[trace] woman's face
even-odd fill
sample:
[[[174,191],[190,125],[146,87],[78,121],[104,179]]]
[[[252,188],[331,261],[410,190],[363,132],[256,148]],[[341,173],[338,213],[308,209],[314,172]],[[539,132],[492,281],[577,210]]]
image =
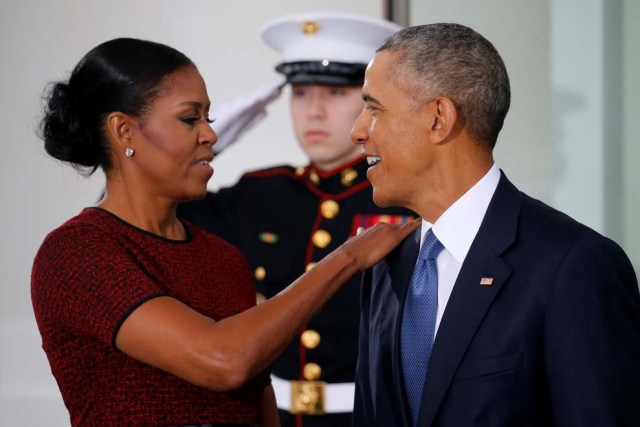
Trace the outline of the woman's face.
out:
[[[196,67],[190,66],[178,70],[165,78],[165,85],[160,94],[150,105],[148,111],[137,123],[136,130],[135,153],[131,160],[136,162],[137,176],[143,187],[153,195],[165,198],[170,201],[180,201],[202,197],[206,193],[207,183],[213,173],[213,169],[209,164],[213,159],[212,145],[217,141],[217,136],[211,127],[208,115],[210,103],[204,82]]]
[[[360,87],[316,85],[304,85],[298,84],[292,86],[291,103],[291,108],[295,134],[299,143],[311,161],[321,170],[330,170],[338,167],[358,157],[360,148],[351,142],[350,131],[363,106]]]

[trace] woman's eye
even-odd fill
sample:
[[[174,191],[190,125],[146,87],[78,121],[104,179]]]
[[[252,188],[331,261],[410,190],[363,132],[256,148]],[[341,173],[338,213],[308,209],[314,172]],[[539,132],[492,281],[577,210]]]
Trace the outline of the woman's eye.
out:
[[[216,117],[211,118],[207,116],[206,119],[207,123],[211,124],[215,122],[216,121]]]
[[[187,124],[191,125],[195,124],[195,122],[200,118],[197,116],[184,116],[186,117],[181,117],[180,120]]]

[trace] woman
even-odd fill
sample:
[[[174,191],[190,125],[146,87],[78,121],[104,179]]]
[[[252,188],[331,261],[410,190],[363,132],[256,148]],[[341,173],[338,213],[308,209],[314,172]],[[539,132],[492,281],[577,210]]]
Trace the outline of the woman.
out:
[[[419,224],[415,223],[397,227],[382,224],[350,240],[276,297],[255,307],[252,278],[246,262],[236,249],[219,238],[175,217],[177,202],[204,196],[211,175],[212,147],[217,138],[208,119],[209,102],[205,84],[193,63],[177,50],[153,42],[131,39],[115,39],[95,47],[75,66],[68,83],[57,83],[50,91],[42,127],[45,150],[52,156],[90,173],[101,167],[106,175],[106,194],[96,207],[86,209],[47,236],[35,259],[32,274],[32,299],[45,350],[74,425],[166,426],[171,425],[278,425],[275,403],[268,375],[269,366],[309,317],[352,275],[376,263]]]

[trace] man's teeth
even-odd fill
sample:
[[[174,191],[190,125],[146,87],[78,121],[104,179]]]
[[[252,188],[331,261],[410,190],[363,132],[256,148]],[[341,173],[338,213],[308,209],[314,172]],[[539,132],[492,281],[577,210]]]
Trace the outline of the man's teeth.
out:
[[[209,165],[209,161],[203,160],[201,161],[199,161],[198,164],[203,165]]]
[[[368,165],[372,166],[375,165],[381,161],[380,157],[374,156],[367,156],[367,159]]]

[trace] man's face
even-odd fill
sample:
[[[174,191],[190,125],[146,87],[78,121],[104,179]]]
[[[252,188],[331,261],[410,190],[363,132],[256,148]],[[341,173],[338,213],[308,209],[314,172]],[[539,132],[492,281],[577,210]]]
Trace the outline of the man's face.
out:
[[[358,157],[359,148],[351,143],[350,132],[354,122],[363,106],[360,87],[316,85],[302,85],[298,84],[292,86],[291,102],[291,109],[295,134],[299,143],[309,158],[319,169],[327,171],[338,167]]]
[[[352,139],[354,143],[362,146],[361,154],[368,157],[372,165],[368,170],[367,175],[372,184],[374,202],[380,206],[401,206],[414,209],[422,196],[429,191],[435,162],[433,145],[429,141],[429,106],[416,107],[412,104],[410,96],[402,89],[396,86],[390,77],[394,69],[395,52],[383,51],[376,54],[367,69],[363,89],[364,108],[354,124],[352,131]]]

